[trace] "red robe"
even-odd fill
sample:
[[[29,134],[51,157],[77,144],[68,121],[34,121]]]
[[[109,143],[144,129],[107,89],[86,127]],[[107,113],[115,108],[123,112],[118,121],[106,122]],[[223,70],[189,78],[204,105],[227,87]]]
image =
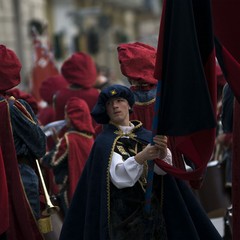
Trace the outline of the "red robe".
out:
[[[3,99],[0,103],[0,113],[1,117],[0,126],[0,145],[2,153],[2,157],[4,162],[8,192],[5,191],[0,193],[1,199],[8,194],[8,204],[4,206],[0,205],[4,209],[1,209],[0,227],[1,231],[7,230],[7,239],[10,240],[34,240],[43,240],[43,236],[39,231],[38,226],[25,195],[18,167],[18,165],[13,138],[11,128],[11,123],[7,101]],[[2,188],[5,181],[1,182]]]
[[[89,135],[81,132],[75,131],[66,132],[64,136],[61,140],[57,148],[53,158],[52,161],[52,165],[56,166],[60,164],[63,159],[66,159],[66,154],[68,157],[67,156],[68,163],[68,169],[69,187],[68,191],[69,203],[72,198],[74,192],[78,181],[81,175],[83,169],[87,160],[93,144],[94,140],[93,135]]]
[[[147,102],[141,103],[136,101],[133,107],[133,112],[130,116],[131,120],[137,120],[141,121],[145,129],[150,130],[152,129],[152,123],[154,114],[154,110],[155,98]]]

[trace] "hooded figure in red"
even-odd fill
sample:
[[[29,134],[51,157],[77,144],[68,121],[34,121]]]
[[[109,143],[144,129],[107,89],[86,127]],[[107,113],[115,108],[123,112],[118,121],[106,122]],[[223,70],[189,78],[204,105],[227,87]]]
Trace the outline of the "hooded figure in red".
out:
[[[64,109],[65,105],[70,97],[77,97],[85,100],[91,112],[94,105],[96,104],[99,93],[97,89],[93,87],[95,84],[97,75],[96,66],[91,56],[82,52],[78,52],[74,54],[64,62],[61,68],[61,72],[63,76],[70,85],[66,88],[61,90],[56,94],[55,103],[56,116],[56,120],[60,120],[64,119]]]
[[[36,117],[28,103],[21,99],[17,100],[13,97],[9,97],[6,92],[20,83],[20,76],[21,64],[15,53],[3,45],[0,45],[0,114],[1,118],[0,125],[0,186],[0,210],[1,214],[0,223],[0,239],[5,238],[9,240],[41,240],[43,237],[39,230],[37,222],[37,205],[39,204],[38,179],[32,167],[36,159],[42,157],[45,152],[45,136],[40,127],[38,126]],[[34,184],[31,190],[26,183]],[[23,172],[27,174],[24,177],[22,174]],[[30,197],[28,189],[32,194]],[[37,196],[35,197],[35,192]]]
[[[49,123],[55,121],[55,111],[53,106],[54,102],[54,97],[56,93],[62,89],[66,89],[68,85],[68,84],[62,75],[58,74],[60,75],[51,76],[45,79],[42,83],[40,87],[39,92],[41,97],[47,104],[47,106],[41,109],[40,110],[38,114],[38,118],[41,124],[44,126]]]
[[[131,115],[131,119],[136,120],[136,119],[141,121],[146,129],[151,130],[152,126],[152,121],[154,113],[154,108],[156,92],[157,80],[153,76],[154,69],[155,65],[156,55],[156,49],[144,43],[136,42],[134,43],[128,43],[120,44],[117,49],[118,51],[118,57],[122,74],[127,77],[131,85],[130,89],[131,89],[134,95],[135,99],[135,103],[133,107],[133,112]]]
[[[77,184],[79,177],[80,177],[86,161],[88,157],[94,141],[94,129],[92,125],[92,121],[89,109],[85,101],[81,99],[76,97],[71,97],[68,101],[65,107],[65,117],[67,129],[68,129],[64,135],[59,141],[55,147],[47,154],[43,157],[42,162],[44,166],[52,168],[54,173],[54,179],[59,188],[58,198],[61,208],[65,214],[68,208]]]

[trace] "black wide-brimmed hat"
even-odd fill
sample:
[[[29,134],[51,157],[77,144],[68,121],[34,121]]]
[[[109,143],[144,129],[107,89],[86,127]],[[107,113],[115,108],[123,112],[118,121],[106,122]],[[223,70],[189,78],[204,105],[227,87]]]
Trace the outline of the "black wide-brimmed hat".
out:
[[[98,98],[98,100],[91,113],[92,116],[96,122],[100,124],[104,124],[108,123],[110,119],[106,111],[106,104],[109,99],[112,98],[120,97],[126,99],[128,102],[130,107],[132,108],[133,105],[135,100],[134,101],[134,96],[132,92],[128,87],[122,85],[114,84],[116,85],[112,85],[102,90]]]

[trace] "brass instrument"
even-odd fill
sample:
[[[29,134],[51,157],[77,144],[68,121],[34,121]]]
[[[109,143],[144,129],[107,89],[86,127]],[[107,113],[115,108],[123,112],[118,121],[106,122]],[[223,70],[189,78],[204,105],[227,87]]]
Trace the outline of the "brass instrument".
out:
[[[46,199],[46,203],[47,205],[45,209],[42,213],[43,216],[49,216],[56,213],[60,210],[58,206],[54,206],[51,201],[46,187],[45,182],[43,178],[42,171],[41,171],[39,163],[37,159],[36,158],[36,163],[38,170],[40,178],[43,188],[44,194]]]
[[[54,132],[53,131],[54,128],[57,134],[66,124],[66,121],[64,120],[58,120],[60,121],[56,121],[49,123],[42,128],[43,132],[45,133],[46,137],[52,136]]]

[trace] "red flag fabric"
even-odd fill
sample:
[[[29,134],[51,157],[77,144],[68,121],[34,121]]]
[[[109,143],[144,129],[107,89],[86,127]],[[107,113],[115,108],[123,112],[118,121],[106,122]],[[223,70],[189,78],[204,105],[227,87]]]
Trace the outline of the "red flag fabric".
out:
[[[41,101],[41,97],[39,91],[41,85],[44,80],[49,77],[52,76],[59,74],[59,72],[54,63],[52,53],[47,45],[44,45],[39,37],[35,36],[33,37],[34,57],[34,63],[31,75],[31,85],[32,83],[31,89],[31,93],[39,103]]]
[[[175,176],[183,179],[190,180],[193,187],[197,188],[201,182],[208,162],[212,154],[214,147],[216,119],[216,86],[215,58],[210,0],[187,0],[183,1],[169,0],[163,2],[163,10],[159,38],[155,71],[155,77],[161,81],[160,104],[160,109],[158,115],[158,134],[173,136],[175,140],[176,149],[184,155],[191,163],[193,167],[193,171],[187,172],[176,167],[170,166],[162,161],[160,165],[165,171]]]
[[[224,76],[232,90],[238,102],[240,103],[240,86],[239,88],[240,82],[240,64],[231,54],[220,42],[216,40],[215,43],[216,50],[216,54],[218,59],[219,64],[224,74]]]

